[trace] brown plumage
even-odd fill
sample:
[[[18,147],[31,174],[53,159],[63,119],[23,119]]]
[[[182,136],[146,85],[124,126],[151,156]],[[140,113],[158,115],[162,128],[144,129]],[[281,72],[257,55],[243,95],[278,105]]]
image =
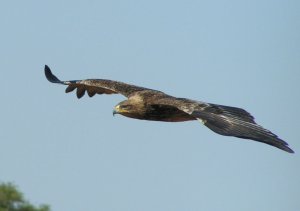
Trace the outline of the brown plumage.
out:
[[[288,147],[288,144],[270,131],[257,124],[251,114],[240,108],[226,106],[208,103],[182,98],[177,98],[166,94],[160,91],[150,89],[110,80],[98,79],[93,79],[66,81],[62,81],[52,74],[50,69],[46,64],[45,69],[46,78],[51,82],[67,85],[66,93],[76,90],[77,97],[80,98],[87,92],[91,98],[96,94],[121,94],[128,98],[128,99],[119,103],[114,109],[114,114],[120,114],[127,117],[145,120],[172,122],[177,122],[195,120],[200,120],[206,126],[213,131],[221,135],[229,136],[233,136],[245,139],[249,139],[268,144],[290,153],[294,151]]]

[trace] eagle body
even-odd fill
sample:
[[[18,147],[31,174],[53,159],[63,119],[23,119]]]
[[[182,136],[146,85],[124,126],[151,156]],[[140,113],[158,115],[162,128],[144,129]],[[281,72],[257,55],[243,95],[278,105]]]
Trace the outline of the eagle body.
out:
[[[144,119],[147,120],[155,121],[174,122],[179,122],[195,120],[197,119],[180,110],[171,106],[163,106],[155,104],[149,106],[146,113],[145,114]]]
[[[128,100],[126,100],[118,104],[115,108],[115,114],[119,113],[127,117],[136,119],[153,121],[176,122],[188,121],[193,120],[197,119],[179,109],[173,106],[159,104],[160,100],[167,96],[168,96],[168,99],[177,99],[173,97],[165,94],[159,91],[151,90],[146,90],[134,94],[134,95],[129,96]]]
[[[226,136],[232,136],[244,139],[249,139],[267,144],[273,146],[290,153],[294,153],[287,143],[270,131],[257,124],[251,114],[243,109],[235,107],[214,104],[183,98],[179,98],[171,96],[160,91],[137,86],[121,82],[103,79],[90,79],[82,80],[62,81],[52,74],[50,69],[46,64],[45,71],[46,77],[50,82],[67,85],[66,93],[76,90],[77,97],[81,99],[87,91],[88,96],[92,97],[97,94],[121,94],[128,98],[115,106],[113,114],[119,114],[131,118],[143,120],[170,122],[179,122],[197,120],[201,121],[203,124],[216,133]]]

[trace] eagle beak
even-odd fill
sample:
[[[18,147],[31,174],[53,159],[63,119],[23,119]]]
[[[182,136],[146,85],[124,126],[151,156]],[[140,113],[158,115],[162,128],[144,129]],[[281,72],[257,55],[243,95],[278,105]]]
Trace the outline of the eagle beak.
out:
[[[119,105],[117,105],[116,107],[115,105],[113,112],[113,117],[115,114],[119,114]]]

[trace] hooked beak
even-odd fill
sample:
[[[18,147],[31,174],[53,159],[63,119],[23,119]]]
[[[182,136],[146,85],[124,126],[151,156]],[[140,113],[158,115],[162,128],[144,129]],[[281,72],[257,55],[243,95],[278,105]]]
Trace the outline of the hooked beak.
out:
[[[119,114],[118,113],[114,108],[113,112],[113,116],[115,116],[115,114]]]
[[[114,107],[113,112],[113,117],[115,114],[119,114],[119,105],[118,105]]]

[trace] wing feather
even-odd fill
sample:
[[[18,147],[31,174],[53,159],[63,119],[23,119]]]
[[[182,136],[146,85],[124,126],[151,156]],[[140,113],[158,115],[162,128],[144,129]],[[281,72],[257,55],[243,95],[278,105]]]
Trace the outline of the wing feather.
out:
[[[123,95],[127,97],[129,97],[135,93],[140,91],[149,90],[151,89],[149,89],[137,86],[132,85],[125,83],[116,81],[101,79],[92,79],[80,80],[62,81],[57,78],[51,71],[49,67],[45,64],[45,75],[48,80],[49,81],[53,83],[63,84],[64,85],[69,85],[66,89],[66,93],[72,92],[76,89],[77,89],[76,94],[78,98],[79,98],[83,97],[86,91],[90,97],[94,96],[96,94],[116,94],[118,93]]]
[[[79,99],[84,96],[86,89],[83,87],[78,87],[76,93],[76,94],[78,98]]]
[[[93,89],[91,89],[86,92],[88,92],[88,96],[91,97],[93,97],[96,93],[97,92]]]
[[[65,91],[67,93],[74,91],[76,88],[77,87],[73,85],[69,85],[69,87],[68,85]]]
[[[278,148],[290,153],[294,153],[294,151],[288,147],[288,143],[287,143],[281,139],[276,135],[270,131],[264,128],[256,123],[253,116],[248,112],[243,109],[234,107],[220,105],[201,102],[182,98],[178,98],[168,97],[168,98],[160,100],[160,104],[171,106],[172,105],[198,119],[206,126],[213,131],[221,135],[228,136],[232,136],[245,139],[249,139],[271,145]]]
[[[257,124],[254,120],[253,116],[244,110],[239,108],[217,105],[212,104],[212,106],[220,109],[220,112],[211,112],[211,110],[208,106],[206,109],[200,110],[195,109],[191,114],[193,116],[197,118],[204,120],[204,125],[206,126],[215,132],[221,135],[229,136],[233,136],[245,139],[249,139],[268,144],[293,154],[293,150],[289,148],[287,143],[281,139],[276,135],[270,131]]]

